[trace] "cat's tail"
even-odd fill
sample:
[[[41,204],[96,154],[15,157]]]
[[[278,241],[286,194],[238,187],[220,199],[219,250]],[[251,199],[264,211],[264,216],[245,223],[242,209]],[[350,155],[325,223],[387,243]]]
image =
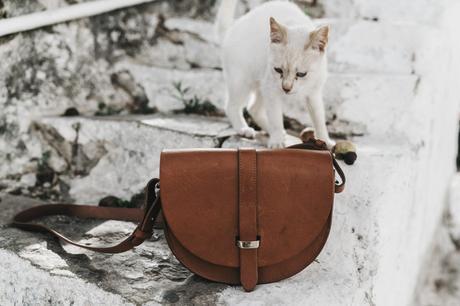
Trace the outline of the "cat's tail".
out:
[[[231,26],[234,20],[235,11],[238,1],[239,0],[222,0],[217,14],[215,26],[215,32],[217,39],[217,41],[221,43],[224,39],[225,35],[227,31]]]

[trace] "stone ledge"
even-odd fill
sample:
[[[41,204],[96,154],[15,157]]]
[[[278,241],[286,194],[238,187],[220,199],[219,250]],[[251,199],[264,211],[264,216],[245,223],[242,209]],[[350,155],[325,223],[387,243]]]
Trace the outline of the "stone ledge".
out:
[[[126,303],[126,300],[120,296],[104,290],[98,287],[93,283],[89,283],[83,280],[65,275],[60,275],[49,273],[20,258],[16,254],[4,250],[0,250],[0,285],[2,289],[0,295],[0,302],[2,305],[25,304],[31,305],[39,303],[47,303],[52,305],[61,304],[88,305],[92,305],[96,304],[101,305],[105,304],[116,305],[132,305],[132,303]],[[43,260],[50,261],[49,256]]]
[[[357,134],[369,133],[384,136],[388,131],[387,126],[396,126],[393,121],[399,119],[391,115],[394,113],[404,114],[409,111],[418,93],[418,86],[420,82],[420,77],[414,74],[408,75],[352,73],[343,74],[331,73],[324,89],[324,98],[329,120],[336,116],[338,120],[354,123],[356,125],[350,132]],[[173,84],[181,83],[182,88],[189,88],[185,98],[198,97],[200,102],[210,101],[220,109],[224,108],[225,84],[221,72],[207,69],[196,69],[192,71],[182,71],[136,65],[124,63],[119,65],[118,69],[129,69],[133,75],[142,85],[152,104],[164,112],[182,109],[185,105],[176,97],[178,93]],[[286,115],[305,124],[311,124],[306,103],[297,103],[288,100],[284,106]],[[377,118],[387,117],[392,122],[383,122]],[[397,133],[402,131],[392,129],[391,133]]]
[[[5,227],[1,228],[0,248],[7,250],[8,262],[31,262],[45,276],[50,279],[63,276],[98,285],[86,289],[90,295],[93,291],[102,296],[109,291],[117,295],[112,298],[114,305],[125,302],[138,303],[160,303],[174,302],[183,303],[212,301],[225,304],[240,305],[261,301],[271,304],[302,302],[311,305],[347,305],[380,304],[386,297],[387,280],[401,279],[398,287],[392,289],[398,301],[409,299],[408,291],[414,278],[399,278],[404,274],[414,275],[418,268],[418,255],[423,252],[420,248],[412,247],[401,253],[397,251],[401,245],[424,245],[424,238],[418,235],[419,230],[409,231],[404,229],[424,227],[426,220],[437,217],[421,207],[429,206],[433,198],[426,195],[441,187],[445,171],[432,175],[428,181],[421,175],[426,167],[425,156],[427,149],[414,150],[405,143],[383,144],[367,139],[356,139],[359,150],[359,161],[352,167],[344,166],[348,181],[346,191],[336,196],[333,225],[329,240],[317,260],[303,272],[291,278],[275,284],[261,285],[250,296],[238,288],[207,282],[193,276],[179,265],[169,252],[160,230],[154,239],[129,252],[116,255],[97,254],[66,245],[62,248],[46,236],[28,233]],[[132,230],[133,224],[113,221],[102,223],[96,221],[84,222],[70,221],[64,217],[48,221],[83,242],[110,243]],[[130,159],[131,168],[124,168],[123,162],[103,168],[113,176],[116,171],[128,175],[137,175],[138,180],[145,184],[147,180],[140,177],[141,168],[147,168],[146,175],[151,174],[155,166]],[[14,205],[25,200],[21,198],[4,197],[0,205],[10,208],[3,210],[1,221],[6,222],[14,212],[27,204]],[[78,191],[83,196],[94,195],[92,186],[104,183],[100,176],[95,176]],[[415,195],[413,190],[422,181],[432,188]],[[153,153],[156,149],[152,146],[144,148],[152,160],[158,158],[158,154]],[[83,119],[81,131],[92,124],[90,119]],[[129,148],[130,143],[120,134],[121,144]],[[120,188],[126,182],[118,182],[113,191]],[[134,123],[119,123],[125,127]],[[415,205],[419,213],[413,216]],[[102,192],[112,191],[102,187]],[[399,234],[405,230],[404,238]],[[107,120],[106,125],[114,124]],[[57,300],[61,299],[60,295],[56,295]],[[408,176],[401,173],[413,173]],[[440,192],[432,192],[437,196]]]
[[[337,73],[386,73],[409,74],[413,72],[416,60],[416,53],[422,52],[426,37],[433,35],[442,35],[434,27],[408,22],[404,23],[388,21],[384,22],[375,22],[367,20],[359,20],[331,18],[327,19],[314,19],[315,24],[329,24],[331,28],[330,46],[328,52],[330,71]],[[177,30],[183,33],[183,45],[174,45],[166,39],[158,46],[145,54],[146,58],[150,58],[152,63],[160,67],[187,69],[191,62],[203,68],[213,68],[220,67],[220,50],[213,37],[214,29],[213,23],[183,18],[171,18],[165,22],[165,26],[171,31]]]
[[[392,0],[388,1],[370,0],[363,1],[357,0],[325,0],[320,2],[324,7],[325,13],[328,17],[332,17],[348,19],[353,19],[360,18],[368,20],[384,21],[389,22],[408,22],[424,24],[436,24],[439,20],[448,5],[450,0],[418,0],[406,1]]]
[[[0,229],[1,236],[0,243],[0,305],[19,304],[35,304],[48,303],[52,304],[101,305],[157,305],[161,303],[172,303],[180,300],[184,303],[212,303],[215,299],[214,292],[221,290],[222,285],[208,283],[194,276],[179,264],[167,247],[161,231],[157,232],[155,237],[133,250],[121,254],[111,255],[95,253],[67,245],[61,245],[54,239],[46,235],[21,231],[4,225],[18,210],[39,204],[38,201],[22,197],[2,195],[0,205],[2,211],[0,218],[2,225]],[[111,244],[134,229],[134,223],[111,221],[102,223],[97,221],[77,221],[73,219],[59,217],[44,219],[45,223],[61,230],[72,238],[85,242]]]
[[[70,195],[76,199],[85,203],[97,201],[105,195],[109,194],[120,197],[124,197],[135,194],[142,190],[147,180],[158,175],[159,159],[160,152],[165,148],[210,148],[220,146],[223,140],[233,134],[227,121],[223,118],[216,118],[188,115],[179,115],[172,117],[154,116],[90,117],[50,117],[41,119],[35,123],[35,129],[44,146],[43,150],[48,150],[52,153],[50,159],[54,164],[62,166],[57,171],[77,174],[68,179],[67,183],[71,186]]]

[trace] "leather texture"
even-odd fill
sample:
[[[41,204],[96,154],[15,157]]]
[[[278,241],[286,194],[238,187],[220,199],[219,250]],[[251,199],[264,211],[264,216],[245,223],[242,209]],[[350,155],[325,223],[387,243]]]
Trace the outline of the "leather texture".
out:
[[[194,273],[214,281],[243,285],[246,290],[252,290],[256,284],[276,281],[296,274],[314,260],[326,241],[329,232],[335,186],[333,159],[330,152],[298,149],[282,150],[236,150],[230,149],[210,150],[167,150],[162,153],[160,167],[162,207],[166,226],[166,237],[172,251],[179,260]],[[260,237],[260,245],[258,249],[242,250],[235,245],[237,240],[256,240]]]

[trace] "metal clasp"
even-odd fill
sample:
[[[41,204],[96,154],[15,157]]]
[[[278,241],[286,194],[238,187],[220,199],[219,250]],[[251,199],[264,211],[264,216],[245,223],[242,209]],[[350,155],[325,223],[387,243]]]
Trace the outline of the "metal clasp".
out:
[[[237,239],[236,244],[240,249],[255,249],[259,248],[260,242],[260,240],[250,241],[242,241],[238,240]]]

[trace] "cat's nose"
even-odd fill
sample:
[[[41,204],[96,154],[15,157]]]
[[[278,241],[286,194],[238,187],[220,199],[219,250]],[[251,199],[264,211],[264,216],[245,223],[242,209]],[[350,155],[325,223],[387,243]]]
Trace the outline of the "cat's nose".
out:
[[[290,92],[292,88],[293,87],[290,87],[282,86],[283,90],[286,94]]]

